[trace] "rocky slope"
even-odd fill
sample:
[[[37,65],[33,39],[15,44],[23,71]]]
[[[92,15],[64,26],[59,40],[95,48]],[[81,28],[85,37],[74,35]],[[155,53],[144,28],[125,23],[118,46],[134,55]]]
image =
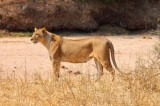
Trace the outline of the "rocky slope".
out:
[[[45,27],[49,30],[58,30],[60,29],[75,30],[90,31],[95,30],[99,28],[99,26],[107,24],[108,25],[114,25],[122,27],[127,29],[134,30],[139,30],[143,29],[156,28],[156,25],[157,17],[160,16],[160,1],[158,0],[103,0],[0,0],[0,28],[2,29],[6,29],[14,31],[18,30],[25,31],[31,31],[36,27],[40,28],[41,27]]]

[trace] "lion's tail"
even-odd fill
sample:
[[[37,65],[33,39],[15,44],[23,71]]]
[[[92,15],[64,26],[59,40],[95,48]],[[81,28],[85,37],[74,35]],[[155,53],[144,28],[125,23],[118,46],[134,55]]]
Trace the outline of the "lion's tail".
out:
[[[115,61],[115,56],[113,43],[112,45],[111,41],[109,41],[109,45],[111,57],[113,63],[116,69],[122,74],[127,74],[129,73],[125,73],[120,70]]]

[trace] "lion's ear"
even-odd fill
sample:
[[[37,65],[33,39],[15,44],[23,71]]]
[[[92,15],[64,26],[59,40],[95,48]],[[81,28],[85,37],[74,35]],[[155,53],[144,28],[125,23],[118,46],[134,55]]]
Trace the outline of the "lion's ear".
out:
[[[37,31],[37,28],[34,28],[35,31]]]
[[[46,30],[46,28],[42,28],[42,29],[43,34]]]

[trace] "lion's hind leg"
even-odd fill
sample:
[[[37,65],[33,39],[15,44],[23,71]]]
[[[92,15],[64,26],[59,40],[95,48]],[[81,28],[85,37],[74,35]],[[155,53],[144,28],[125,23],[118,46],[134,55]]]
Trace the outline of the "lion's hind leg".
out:
[[[112,66],[110,62],[104,61],[100,64],[102,64],[104,68],[110,72],[112,76],[112,81],[114,81],[115,77],[115,71]]]
[[[105,51],[102,50],[102,51],[98,51],[101,52],[102,54],[95,57],[97,61],[99,62],[99,64],[101,64],[103,68],[104,68],[111,73],[112,76],[112,81],[114,81],[115,78],[115,70],[113,68],[110,61],[110,54],[109,54],[109,51],[105,49],[104,49]],[[106,52],[105,51],[106,51]]]
[[[96,81],[100,80],[100,78],[103,74],[103,67],[101,63],[95,58],[94,59],[96,65],[98,78],[97,77]]]

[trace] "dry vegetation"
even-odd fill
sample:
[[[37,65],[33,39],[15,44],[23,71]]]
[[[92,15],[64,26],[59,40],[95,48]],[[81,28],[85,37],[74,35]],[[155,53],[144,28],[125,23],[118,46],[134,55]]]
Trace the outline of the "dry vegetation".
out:
[[[20,79],[9,78],[0,80],[0,105],[3,106],[59,106],[67,106],[65,105],[74,106],[105,106],[109,105],[116,106],[156,106],[160,105],[159,101],[160,95],[160,78],[159,74],[155,74],[160,70],[156,69],[147,69],[143,67],[140,67],[140,69],[136,70],[136,74],[132,74],[129,78],[130,79],[125,79],[122,77],[117,75],[117,79],[115,82],[111,82],[107,75],[104,75],[100,81],[96,82],[92,81],[93,80],[88,77],[79,76],[77,77],[69,77],[69,75],[65,77],[61,78],[59,82],[51,83],[48,80],[42,79],[40,75],[36,74],[33,79],[30,80]]]

